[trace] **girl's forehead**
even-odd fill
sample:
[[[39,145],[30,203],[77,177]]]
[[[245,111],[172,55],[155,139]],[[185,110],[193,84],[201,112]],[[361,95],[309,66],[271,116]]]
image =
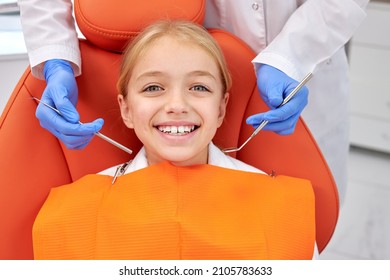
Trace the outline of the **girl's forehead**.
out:
[[[160,46],[165,46],[169,49],[170,48],[179,48],[184,50],[188,49],[189,50],[197,49],[208,54],[210,54],[208,50],[205,47],[198,43],[198,41],[193,38],[187,37],[183,38],[177,35],[176,35],[166,34],[168,35],[163,35],[152,42],[149,45],[145,46],[145,53],[146,53],[152,49],[157,50],[162,47]]]
[[[190,73],[196,73],[200,76],[205,76],[198,73],[207,73],[220,83],[221,83],[221,70],[215,56],[206,47],[191,39],[179,37],[174,35],[164,35],[160,37],[148,42],[148,44],[144,44],[143,48],[136,58],[130,75],[130,79],[136,80],[144,76],[145,72],[152,73],[154,75],[147,75],[147,77],[154,77],[167,75],[172,76],[176,75],[176,77],[183,76],[190,76]]]
[[[149,64],[158,64],[164,61],[175,63],[178,63],[192,61],[196,64],[201,63],[205,63],[206,60],[208,65],[213,64],[217,65],[216,60],[211,53],[207,49],[196,42],[185,39],[179,38],[173,36],[167,35],[156,39],[145,46],[139,55],[135,58],[136,64],[142,63],[143,65],[146,61]]]

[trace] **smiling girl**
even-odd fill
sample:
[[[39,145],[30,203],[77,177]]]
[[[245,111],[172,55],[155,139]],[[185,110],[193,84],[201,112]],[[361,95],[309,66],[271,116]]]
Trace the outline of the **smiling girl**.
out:
[[[162,21],[149,26],[129,45],[124,55],[118,86],[119,91],[118,100],[123,120],[127,127],[133,129],[144,146],[131,162],[111,168],[99,174],[88,175],[68,185],[52,189],[48,198],[37,216],[33,230],[34,255],[36,259],[310,259],[316,256],[315,231],[314,195],[310,181],[283,176],[271,177],[257,169],[222,153],[211,141],[223,121],[228,103],[231,80],[223,54],[215,41],[204,28],[193,23],[184,21]]]

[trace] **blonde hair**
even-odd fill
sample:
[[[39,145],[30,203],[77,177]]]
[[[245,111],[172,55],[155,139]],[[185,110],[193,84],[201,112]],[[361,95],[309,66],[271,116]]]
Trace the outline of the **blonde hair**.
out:
[[[171,36],[176,38],[185,42],[190,42],[199,46],[213,57],[220,71],[221,79],[223,86],[223,93],[228,92],[231,87],[231,77],[223,54],[219,46],[211,35],[206,31],[204,27],[192,22],[179,20],[171,21],[166,20],[164,21],[159,21],[145,28],[126,48],[122,62],[120,75],[117,86],[120,95],[126,96],[127,94],[128,85],[133,69],[139,58],[143,56],[147,51],[148,49],[156,40],[165,36]]]

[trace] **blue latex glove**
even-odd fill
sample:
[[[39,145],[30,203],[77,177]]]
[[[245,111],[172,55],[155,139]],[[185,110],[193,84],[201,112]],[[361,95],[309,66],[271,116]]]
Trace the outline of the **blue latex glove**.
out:
[[[59,110],[63,114],[61,116],[51,109],[41,104],[37,105],[36,116],[40,121],[41,126],[48,130],[64,143],[68,149],[82,149],[92,140],[94,133],[99,131],[104,123],[103,119],[98,119],[90,123],[79,124],[79,115],[75,107],[78,97],[78,90],[76,81],[73,70],[69,62],[58,59],[54,59],[46,62],[44,68],[44,75],[47,85],[40,100]]]
[[[257,70],[257,82],[261,97],[269,107],[272,110],[254,115],[247,118],[246,122],[256,128],[264,120],[268,120],[268,124],[262,129],[273,131],[281,135],[287,135],[293,133],[299,117],[308,102],[308,89],[306,86],[302,87],[290,101],[281,107],[276,109],[283,101],[283,99],[300,83],[291,78],[283,72],[269,65],[263,64]]]

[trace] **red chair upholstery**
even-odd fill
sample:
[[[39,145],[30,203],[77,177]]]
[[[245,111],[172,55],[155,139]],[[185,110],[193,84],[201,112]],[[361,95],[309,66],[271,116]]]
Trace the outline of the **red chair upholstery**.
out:
[[[40,126],[35,114],[37,104],[31,97],[41,98],[45,83],[33,77],[29,69],[27,69],[12,94],[2,114],[0,121],[0,259],[33,259],[31,231],[33,222],[51,187],[71,182],[88,173],[96,173],[106,168],[129,160],[129,155],[97,137],[83,150],[68,150],[53,136]],[[111,0],[99,1],[98,5],[92,0],[75,0],[75,7],[77,20],[81,30],[87,39],[80,42],[82,57],[83,74],[77,78],[79,89],[79,101],[77,106],[84,123],[103,116],[105,123],[102,132],[137,152],[142,145],[133,132],[125,127],[121,119],[116,99],[117,93],[115,85],[119,74],[120,54],[126,42],[148,23],[160,18],[188,19],[202,24],[205,5],[204,0],[165,0],[147,1]],[[321,252],[327,244],[333,233],[337,221],[338,211],[338,198],[335,184],[328,167],[319,149],[303,121],[299,120],[295,133],[290,136],[282,136],[269,132],[261,132],[242,150],[234,156],[269,173],[281,174],[310,179],[314,187],[316,197],[317,243]],[[211,29],[212,34],[220,44],[225,54],[232,74],[233,82],[226,119],[213,141],[220,147],[239,146],[254,130],[244,122],[247,116],[267,109],[258,94],[255,75],[251,61],[255,55],[249,47],[237,38],[223,31]]]

